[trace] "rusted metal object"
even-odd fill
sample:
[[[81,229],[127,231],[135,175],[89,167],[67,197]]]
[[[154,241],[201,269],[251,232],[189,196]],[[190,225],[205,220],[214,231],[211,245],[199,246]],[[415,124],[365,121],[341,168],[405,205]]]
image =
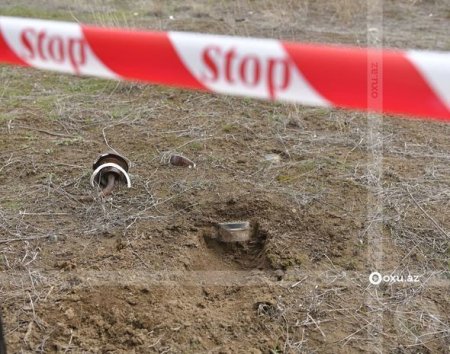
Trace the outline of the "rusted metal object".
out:
[[[196,166],[196,164],[191,160],[185,157],[180,155],[172,154],[170,157],[169,162],[171,165],[184,167],[195,168]]]
[[[160,162],[160,163],[164,165],[169,165],[181,167],[196,168],[196,166],[195,162],[186,157],[181,154],[177,153],[174,151],[168,151],[161,153]]]
[[[251,237],[251,227],[249,222],[230,222],[228,223],[220,223],[216,226],[218,226],[218,238],[223,242],[242,242],[249,241]]]
[[[129,160],[113,151],[109,151],[100,155],[93,165],[93,173],[90,181],[92,186],[99,185],[103,188],[100,196],[104,197],[110,195],[115,187],[116,181],[126,184],[129,189],[131,186],[131,181],[128,174],[129,166]]]

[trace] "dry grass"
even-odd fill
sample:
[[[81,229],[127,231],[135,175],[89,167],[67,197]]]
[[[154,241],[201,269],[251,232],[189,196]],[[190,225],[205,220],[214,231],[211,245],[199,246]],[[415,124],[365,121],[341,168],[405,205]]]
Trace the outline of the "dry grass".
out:
[[[173,317],[169,309],[180,305],[162,298],[148,311],[164,313],[146,334],[149,348],[157,352],[201,351],[202,347],[183,347],[175,335],[178,318],[197,306],[209,308],[213,326],[217,316],[224,322],[231,313],[242,311],[247,315],[229,321],[230,327],[258,328],[257,336],[269,339],[263,343],[251,338],[248,345],[279,353],[326,352],[355,352],[365,349],[377,315],[383,317],[380,336],[386,351],[411,352],[436,352],[449,346],[449,220],[448,213],[450,198],[448,125],[387,119],[382,124],[383,166],[381,185],[383,248],[383,274],[420,275],[420,284],[384,284],[374,288],[366,281],[374,266],[368,262],[368,231],[379,218],[367,219],[367,200],[374,180],[370,166],[366,116],[360,113],[270,103],[86,78],[81,79],[23,69],[1,68],[0,175],[3,187],[0,198],[0,291],[6,310],[7,335],[15,350],[44,352],[53,345],[65,352],[87,349],[99,335],[80,334],[82,328],[61,332],[56,322],[69,323],[70,313],[48,310],[57,303],[63,308],[74,293],[84,305],[87,294],[108,285],[133,297],[143,286],[168,288],[168,294],[181,292],[185,308]],[[98,2],[76,2],[66,14],[60,8],[53,17],[66,16],[103,25],[184,29],[297,39],[364,43],[366,35],[356,31],[366,26],[357,17],[365,8],[360,1],[336,1],[325,3],[287,1],[279,4],[266,0],[256,5],[252,2],[198,2],[188,6],[174,1],[112,5]],[[194,229],[202,229],[219,218],[240,216],[258,218],[270,236],[263,250],[270,264],[282,272],[275,275],[272,269],[231,272],[236,263],[199,247]],[[108,146],[123,152],[132,160],[133,189],[119,189],[111,199],[99,200],[88,184],[91,161]],[[166,153],[175,151],[187,155],[200,167],[190,171],[172,168],[163,162]],[[215,261],[220,275],[194,267],[198,257]],[[389,35],[386,41],[407,47],[415,38]],[[211,287],[222,288],[205,300],[188,289],[197,288],[207,294]],[[230,350],[249,350],[223,332],[213,329],[236,346]],[[269,163],[263,158],[268,153],[280,154],[280,163]],[[187,333],[197,336],[213,332],[209,327]],[[427,12],[426,4],[414,3],[422,11]],[[395,21],[388,17],[385,22],[389,29]],[[169,320],[169,329],[157,327]],[[388,10],[395,12],[395,6],[387,2]],[[232,310],[219,312],[234,303]]]

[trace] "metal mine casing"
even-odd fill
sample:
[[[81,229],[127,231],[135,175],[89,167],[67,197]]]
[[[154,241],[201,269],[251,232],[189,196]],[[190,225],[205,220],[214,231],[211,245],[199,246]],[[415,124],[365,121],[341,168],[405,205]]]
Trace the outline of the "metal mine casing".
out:
[[[219,239],[223,242],[242,242],[249,241],[251,236],[251,230],[249,222],[231,222],[229,223],[222,223],[218,224],[218,233]]]
[[[122,156],[116,153],[111,151],[100,155],[93,165],[93,169],[94,171],[102,165],[109,163],[115,164],[119,166],[127,173],[129,169],[129,160]],[[126,176],[118,169],[113,166],[106,166],[96,175],[94,181],[99,184],[103,186],[107,185],[107,177],[106,179],[108,173],[114,173],[122,182],[127,183]]]

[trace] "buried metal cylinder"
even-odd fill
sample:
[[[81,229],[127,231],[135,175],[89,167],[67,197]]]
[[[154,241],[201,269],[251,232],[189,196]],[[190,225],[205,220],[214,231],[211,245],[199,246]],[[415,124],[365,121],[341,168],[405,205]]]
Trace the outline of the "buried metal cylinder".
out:
[[[250,240],[252,231],[251,226],[249,222],[230,222],[228,223],[220,223],[216,226],[218,226],[218,235],[219,239],[223,242],[245,242]]]

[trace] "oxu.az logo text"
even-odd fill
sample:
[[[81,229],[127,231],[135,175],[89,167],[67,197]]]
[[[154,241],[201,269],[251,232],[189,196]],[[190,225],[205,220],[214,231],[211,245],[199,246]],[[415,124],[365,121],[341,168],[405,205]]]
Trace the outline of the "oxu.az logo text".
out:
[[[382,275],[381,273],[377,272],[372,272],[369,276],[369,282],[374,285],[378,285],[383,282],[386,283],[416,283],[420,281],[418,275],[409,275],[405,276],[401,275],[392,275],[394,274],[386,275]]]

